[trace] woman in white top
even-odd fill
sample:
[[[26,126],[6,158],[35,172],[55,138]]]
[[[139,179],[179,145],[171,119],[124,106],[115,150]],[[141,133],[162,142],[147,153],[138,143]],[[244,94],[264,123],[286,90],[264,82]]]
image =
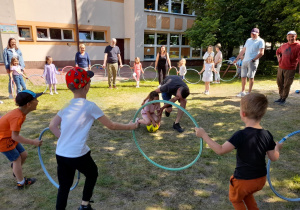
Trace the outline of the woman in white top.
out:
[[[207,60],[208,56],[210,56],[214,57],[213,46],[211,45],[209,45],[206,52],[205,53],[203,57],[204,63],[205,65],[206,62],[206,58]]]

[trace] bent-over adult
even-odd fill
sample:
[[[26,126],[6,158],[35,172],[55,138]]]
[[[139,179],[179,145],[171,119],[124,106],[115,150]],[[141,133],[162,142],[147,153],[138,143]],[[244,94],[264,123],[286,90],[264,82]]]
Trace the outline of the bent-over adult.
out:
[[[10,99],[13,99],[11,83],[12,78],[10,76],[10,66],[12,58],[14,57],[18,58],[19,62],[20,67],[21,65],[21,69],[24,73],[25,69],[25,65],[21,50],[17,47],[15,38],[9,38],[7,47],[4,49],[3,54],[3,58],[6,70],[9,77],[8,90]]]
[[[155,63],[155,70],[157,70],[158,74],[158,79],[160,86],[162,82],[166,77],[168,69],[169,69],[168,66],[171,67],[171,63],[169,58],[169,54],[166,52],[166,48],[163,44],[161,47],[159,54],[158,52],[157,55]],[[161,75],[162,73],[162,77]]]
[[[178,76],[176,75],[171,75],[173,76],[168,76],[162,81],[161,85],[158,89],[154,90],[158,93],[162,93],[162,96],[163,100],[170,101],[175,103],[177,101],[179,102],[181,107],[185,108],[186,107],[187,99],[186,99],[189,95],[190,93],[189,88],[185,82]],[[180,125],[180,120],[182,117],[184,112],[178,109],[178,111],[176,119],[174,123],[173,124],[173,128],[179,132],[181,132],[180,133],[184,131]],[[166,104],[161,108],[160,112],[160,116],[165,108],[165,113],[166,117],[169,117],[171,112],[172,112],[172,107],[170,104]]]

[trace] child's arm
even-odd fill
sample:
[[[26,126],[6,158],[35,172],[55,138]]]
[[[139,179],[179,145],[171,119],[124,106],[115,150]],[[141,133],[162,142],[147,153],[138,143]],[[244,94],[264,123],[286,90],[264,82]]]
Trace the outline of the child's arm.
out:
[[[124,124],[118,123],[112,121],[104,115],[97,119],[100,123],[101,123],[106,127],[111,130],[132,130],[137,128],[138,127],[138,123],[134,123],[130,122],[128,124]]]
[[[279,159],[280,154],[279,150],[280,151],[283,145],[283,143],[280,143],[276,142],[276,146],[275,146],[274,150],[267,151],[268,158],[272,161],[275,161]]]
[[[217,72],[214,67],[214,65],[212,65],[212,71],[216,73],[217,73]]]
[[[153,125],[156,126],[156,122],[152,117],[149,111],[146,111],[147,116],[150,120]]]
[[[208,135],[203,128],[195,128],[197,138],[198,137],[203,138],[203,139],[216,154],[221,155],[231,152],[234,148],[235,149],[234,145],[227,141],[222,145],[219,144],[211,139]]]
[[[42,140],[34,139],[36,140],[28,139],[27,139],[19,135],[19,131],[12,131],[12,139],[20,143],[24,144],[28,144],[37,146],[41,146],[43,141]]]
[[[200,75],[205,69],[205,64],[202,69],[199,73]]]
[[[59,138],[61,134],[61,132],[59,128],[59,126],[61,123],[61,119],[57,114],[51,121],[49,127],[49,128],[56,137]]]

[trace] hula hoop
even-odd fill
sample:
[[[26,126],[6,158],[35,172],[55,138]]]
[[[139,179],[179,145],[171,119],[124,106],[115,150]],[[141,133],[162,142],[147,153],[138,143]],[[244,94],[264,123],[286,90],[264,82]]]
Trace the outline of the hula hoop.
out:
[[[178,70],[175,66],[171,66],[169,70],[168,71],[168,77],[170,75],[170,71],[173,69],[175,69],[176,73],[177,76],[179,74]]]
[[[186,75],[185,76],[184,79],[187,83],[192,84],[196,84],[200,82],[201,81],[201,77],[202,76],[197,73],[200,73],[196,70],[194,69],[189,68],[191,69],[187,69]],[[198,75],[199,75],[199,80],[198,80],[195,82],[189,81],[186,77],[186,76],[189,72],[192,72],[190,71],[195,71],[197,74]]]
[[[196,158],[190,163],[185,166],[177,168],[172,168],[163,166],[155,162],[148,157],[143,151],[140,147],[137,141],[134,130],[132,130],[133,137],[135,142],[138,149],[141,153],[149,162],[158,167],[162,169],[173,171],[176,171],[183,170],[191,166],[200,158],[202,151],[203,145],[202,138],[200,138],[200,145],[199,152]],[[199,128],[199,127],[196,121],[195,120],[185,109],[178,105],[172,102],[164,100],[153,100],[141,106],[134,116],[133,121],[134,123],[135,121],[137,116],[144,107],[150,104],[157,103],[166,103],[172,105],[176,107],[182,111],[187,115],[188,115],[193,122],[196,127]]]
[[[41,85],[44,86],[45,85],[46,88],[45,89],[43,92],[44,94],[48,88],[48,86],[45,79],[41,77],[43,76],[38,74],[34,74],[29,76],[28,76],[25,82],[26,86],[27,86],[28,83],[26,82],[30,81],[31,76],[32,77],[37,77],[35,76],[39,77],[44,81],[44,85]],[[38,86],[40,85],[36,85],[34,86]]]
[[[271,162],[269,158],[267,166],[267,179],[270,187],[273,192],[279,197],[284,200],[295,202],[296,202],[300,201],[300,198],[287,198],[278,193],[274,188],[271,182],[270,173],[270,168]],[[300,133],[300,130],[293,132],[282,138],[279,142],[280,143],[282,143],[288,139],[286,138],[288,138],[298,133]]]
[[[48,172],[43,162],[43,160],[41,154],[41,150],[39,146],[38,149],[38,154],[41,165],[45,174],[51,183],[57,188],[59,188],[59,186],[53,179]],[[75,189],[79,182],[80,177],[80,173],[78,170],[77,181],[70,189],[71,192],[74,188]],[[48,127],[44,129],[39,136],[39,140],[41,140],[44,133],[48,130],[50,129]]]
[[[94,64],[93,66],[92,64],[90,71],[93,71],[95,75],[92,79],[91,79],[92,81],[101,81],[105,80],[106,76],[106,69],[104,68],[103,67],[101,64]],[[101,77],[99,78],[101,79],[98,79],[96,80],[96,76],[95,78],[96,75]],[[98,73],[99,71],[100,73],[100,74]]]
[[[220,76],[220,80],[225,82],[229,82],[236,78],[238,74],[237,73],[237,67],[236,63],[234,63],[230,60],[225,60],[221,63],[229,63],[227,62],[233,63],[229,65],[234,65],[236,69],[236,72],[234,76],[230,79],[226,80],[227,79],[223,79],[222,80],[221,75]],[[220,74],[220,72],[218,73]]]
[[[130,69],[130,76],[128,77],[121,76],[121,69],[120,67],[118,71],[119,77],[121,77],[123,81],[128,81],[132,78],[133,74],[133,72],[130,66],[125,64],[125,66],[124,64],[122,68],[125,67],[129,67]]]
[[[154,67],[153,66],[149,66],[144,69],[144,73],[144,74],[142,74],[144,81],[149,82],[154,82],[152,81],[156,80],[157,76],[157,73]],[[155,77],[151,80],[152,79],[147,80],[145,79],[145,75],[147,73],[145,73],[147,70],[148,69],[149,70],[151,68],[155,70]]]

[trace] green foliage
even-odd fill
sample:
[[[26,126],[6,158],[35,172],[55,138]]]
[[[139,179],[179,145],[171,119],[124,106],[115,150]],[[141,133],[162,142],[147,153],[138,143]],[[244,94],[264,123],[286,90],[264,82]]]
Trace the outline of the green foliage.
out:
[[[223,0],[185,0],[192,8],[196,8],[197,19],[193,27],[186,32],[187,36],[191,39],[191,46],[195,47],[204,47],[218,43],[221,43],[224,51],[229,51],[238,46],[243,45],[250,34],[251,29],[255,27],[259,27],[261,36],[266,42],[271,42],[273,46],[277,42],[285,42],[287,32],[291,30],[300,31],[300,0],[275,0],[271,1],[263,0],[255,0],[251,1],[243,0],[231,0],[227,1]]]
[[[278,65],[275,61],[263,60],[264,61],[260,61],[257,72],[258,75],[270,76],[278,74],[277,73]]]

